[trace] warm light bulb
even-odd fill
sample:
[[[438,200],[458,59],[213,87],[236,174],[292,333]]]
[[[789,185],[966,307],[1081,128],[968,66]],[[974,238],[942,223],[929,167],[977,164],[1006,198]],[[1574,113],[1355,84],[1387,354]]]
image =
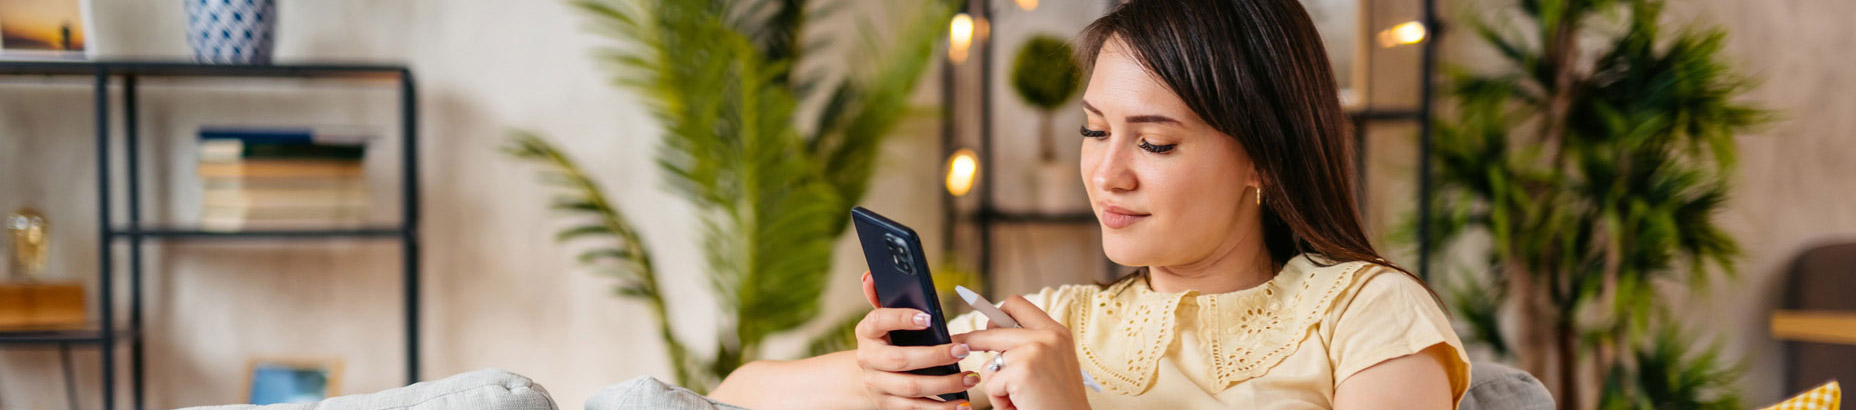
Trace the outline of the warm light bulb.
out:
[[[956,64],[964,62],[974,38],[974,21],[967,13],[959,13],[953,17],[950,23],[948,57]]]
[[[1038,7],[1038,0],[1016,0],[1016,4],[1023,10],[1029,11],[1034,10]]]
[[[1379,39],[1383,47],[1393,47],[1401,45],[1415,44],[1424,41],[1427,36],[1427,30],[1424,25],[1416,21],[1408,21],[1410,22],[1401,23],[1379,33]]]
[[[947,165],[946,187],[949,193],[957,197],[962,196],[970,192],[979,171],[976,157],[974,152],[968,149],[960,149],[951,156]]]

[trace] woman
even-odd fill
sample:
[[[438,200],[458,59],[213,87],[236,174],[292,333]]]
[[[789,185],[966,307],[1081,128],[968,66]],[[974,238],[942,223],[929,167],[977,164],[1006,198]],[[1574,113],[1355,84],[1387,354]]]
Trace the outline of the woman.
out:
[[[787,362],[754,362],[733,373],[712,395],[716,399],[757,408],[969,409],[970,403],[934,401],[923,397],[966,390],[997,408],[1051,409],[1324,408],[1349,409],[1452,409],[1468,385],[1468,361],[1440,305],[1422,281],[1382,261],[1364,235],[1355,204],[1351,153],[1328,61],[1313,24],[1296,0],[1135,0],[1117,8],[1085,29],[1078,54],[1091,73],[1083,100],[1081,176],[1102,229],[1104,252],[1116,263],[1145,268],[1108,286],[1072,285],[1008,299],[1002,305],[1024,328],[988,330],[984,317],[971,313],[949,321],[954,344],[928,347],[892,346],[883,337],[890,330],[926,328],[927,314],[907,309],[875,309],[858,325],[858,350]],[[906,371],[957,362],[966,373],[924,377]],[[1101,384],[1102,392],[1084,388],[1083,371]],[[864,275],[864,293],[875,301],[869,275]]]

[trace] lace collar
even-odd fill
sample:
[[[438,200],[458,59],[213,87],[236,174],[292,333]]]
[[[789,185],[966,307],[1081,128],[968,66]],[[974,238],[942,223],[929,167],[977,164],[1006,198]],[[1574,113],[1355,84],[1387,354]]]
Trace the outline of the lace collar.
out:
[[[1069,288],[1086,294],[1073,295],[1065,322],[1074,333],[1081,365],[1094,376],[1106,390],[1125,395],[1137,395],[1151,387],[1159,363],[1176,334],[1177,310],[1182,300],[1189,297],[1198,305],[1198,342],[1212,373],[1200,378],[1217,384],[1203,387],[1212,392],[1222,391],[1236,383],[1259,377],[1292,353],[1330,310],[1336,298],[1352,283],[1357,273],[1370,264],[1360,261],[1321,267],[1304,255],[1292,259],[1277,276],[1263,285],[1223,294],[1200,294],[1196,292],[1156,293],[1142,280],[1127,280],[1103,290],[1089,285]]]

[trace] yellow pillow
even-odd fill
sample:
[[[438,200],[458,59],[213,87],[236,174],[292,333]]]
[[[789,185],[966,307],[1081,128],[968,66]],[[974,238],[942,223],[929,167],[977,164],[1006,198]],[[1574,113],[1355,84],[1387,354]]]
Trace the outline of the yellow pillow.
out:
[[[1809,390],[1777,404],[1761,410],[1839,410],[1840,404],[1840,388],[1838,382],[1832,381]]]

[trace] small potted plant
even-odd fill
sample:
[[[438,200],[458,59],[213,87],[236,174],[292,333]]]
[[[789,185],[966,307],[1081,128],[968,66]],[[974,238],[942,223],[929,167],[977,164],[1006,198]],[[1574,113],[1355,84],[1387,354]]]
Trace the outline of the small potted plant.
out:
[[[1054,121],[1055,112],[1073,100],[1080,90],[1079,70],[1072,56],[1072,48],[1063,40],[1054,36],[1040,34],[1030,38],[1018,52],[1012,65],[1011,82],[1014,91],[1020,99],[1040,112],[1038,131],[1038,166],[1031,176],[1033,189],[1038,195],[1037,201],[1045,210],[1059,212],[1075,208],[1074,193],[1078,189],[1075,170],[1064,166],[1057,160]]]

